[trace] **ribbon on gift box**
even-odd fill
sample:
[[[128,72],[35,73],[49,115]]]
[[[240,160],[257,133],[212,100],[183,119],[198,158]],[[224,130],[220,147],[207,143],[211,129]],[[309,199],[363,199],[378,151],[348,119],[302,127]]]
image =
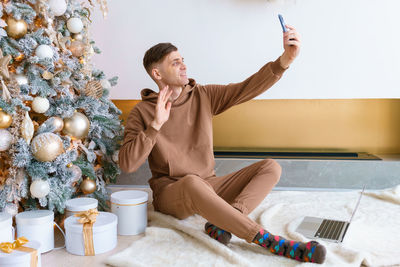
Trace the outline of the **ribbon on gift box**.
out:
[[[85,253],[85,256],[93,256],[95,255],[93,239],[93,225],[96,221],[96,217],[97,217],[99,213],[98,213],[97,209],[91,209],[89,210],[80,212],[74,215],[75,217],[79,217],[81,218],[77,221],[82,224],[83,224],[83,237]]]
[[[11,253],[15,250],[21,251],[23,252],[30,253],[31,255],[30,267],[37,267],[38,261],[38,257],[37,250],[33,248],[27,247],[22,246],[30,241],[24,237],[20,237],[13,242],[14,243],[8,242],[6,242],[0,243],[0,250],[6,253]]]

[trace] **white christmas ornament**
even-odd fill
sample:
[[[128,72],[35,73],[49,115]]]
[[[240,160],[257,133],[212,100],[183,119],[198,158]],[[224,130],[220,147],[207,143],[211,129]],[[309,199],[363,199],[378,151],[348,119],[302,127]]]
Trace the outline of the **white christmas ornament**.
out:
[[[50,9],[55,16],[60,16],[64,14],[67,8],[67,5],[65,0],[49,0],[48,3]]]
[[[35,97],[32,103],[32,108],[35,112],[40,113],[44,113],[49,109],[50,105],[48,99],[46,98],[41,97],[37,96],[38,97]]]
[[[19,74],[15,75],[15,78],[18,84],[18,85],[22,86],[20,85],[24,85],[28,84],[28,80],[26,76],[22,74]]]
[[[83,28],[83,24],[81,19],[77,18],[70,18],[67,22],[67,27],[70,32],[75,33],[79,33],[81,32]]]
[[[33,181],[30,187],[30,191],[32,196],[36,198],[40,198],[44,197],[48,195],[50,191],[50,186],[48,182],[40,179]]]
[[[48,58],[52,58],[54,53],[53,52],[52,48],[48,45],[40,45],[36,48],[35,52],[36,56],[40,58],[41,59]]]
[[[111,83],[106,79],[102,79],[100,82],[102,87],[105,89],[111,89]]]
[[[0,151],[5,151],[9,149],[11,145],[13,137],[12,136],[10,132],[4,129],[0,129]]]

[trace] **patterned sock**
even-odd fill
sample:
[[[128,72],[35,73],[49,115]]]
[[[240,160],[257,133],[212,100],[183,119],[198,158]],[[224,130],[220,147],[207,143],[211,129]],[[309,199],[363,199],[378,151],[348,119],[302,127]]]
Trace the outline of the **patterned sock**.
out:
[[[264,229],[260,229],[253,241],[255,243],[267,249],[271,252],[278,255],[285,256],[292,259],[303,262],[323,263],[325,259],[326,251],[325,247],[315,241],[311,241],[307,243],[292,241],[294,240],[286,240],[282,237],[275,235],[273,235]]]
[[[228,232],[219,228],[216,226],[208,222],[205,225],[205,230],[208,235],[223,244],[226,245],[228,244],[230,240],[232,235]]]

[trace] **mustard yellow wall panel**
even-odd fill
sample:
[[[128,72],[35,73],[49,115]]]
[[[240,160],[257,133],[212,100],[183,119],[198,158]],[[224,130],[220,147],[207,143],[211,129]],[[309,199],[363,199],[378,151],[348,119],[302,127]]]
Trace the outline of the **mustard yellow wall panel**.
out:
[[[400,99],[347,99],[299,100],[253,100],[232,108],[224,113],[215,117],[213,122],[214,126],[214,146],[220,148],[249,148],[279,151],[344,151],[378,153],[400,153]],[[123,112],[122,118],[126,118],[131,108],[140,101],[136,100],[112,100]]]

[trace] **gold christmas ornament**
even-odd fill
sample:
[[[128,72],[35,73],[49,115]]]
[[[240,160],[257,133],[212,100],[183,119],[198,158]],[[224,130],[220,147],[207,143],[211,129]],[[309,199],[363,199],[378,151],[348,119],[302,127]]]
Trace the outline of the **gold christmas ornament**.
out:
[[[35,158],[39,161],[46,162],[52,161],[58,157],[58,156],[64,152],[63,144],[61,138],[57,135],[53,133],[46,132],[38,135],[33,138],[31,145],[32,153]]]
[[[28,111],[26,111],[24,120],[22,121],[21,128],[21,134],[27,143],[28,144],[30,144],[30,142],[33,136],[34,132],[34,126],[32,121],[28,113]]]
[[[74,41],[83,41],[83,35],[80,33],[74,33],[76,34],[72,34],[72,36],[71,36]]]
[[[81,41],[75,40],[77,41],[72,41],[68,48],[71,52],[73,56],[78,57],[84,56],[83,55],[85,51],[85,43],[84,43]]]
[[[55,132],[59,132],[63,129],[64,125],[64,121],[59,117],[52,117],[53,119],[53,125],[55,128]]]
[[[12,55],[3,56],[3,53],[1,49],[0,50],[0,74],[3,78],[8,79],[9,77],[8,65],[12,57],[10,56]]]
[[[28,27],[27,23],[23,20],[15,20],[14,18],[10,17],[6,20],[7,25],[5,29],[6,29],[8,36],[13,37],[11,38],[17,39],[22,37],[27,33]]]
[[[93,193],[96,189],[96,185],[95,181],[94,181],[88,177],[84,179],[83,180],[80,185],[80,187],[81,191],[85,194],[89,194]]]
[[[86,86],[84,91],[86,95],[97,99],[101,98],[103,94],[103,88],[100,81],[92,80],[94,81],[89,81]]]
[[[11,125],[13,120],[11,115],[8,114],[0,109],[0,129],[4,129],[7,128]]]
[[[85,138],[88,134],[90,127],[90,123],[86,116],[83,114],[79,112],[75,112],[73,116],[69,118],[65,118],[64,121],[64,127],[62,131],[65,134],[77,139],[81,139]]]
[[[69,168],[71,168],[73,165],[73,163],[68,163],[67,166]]]

